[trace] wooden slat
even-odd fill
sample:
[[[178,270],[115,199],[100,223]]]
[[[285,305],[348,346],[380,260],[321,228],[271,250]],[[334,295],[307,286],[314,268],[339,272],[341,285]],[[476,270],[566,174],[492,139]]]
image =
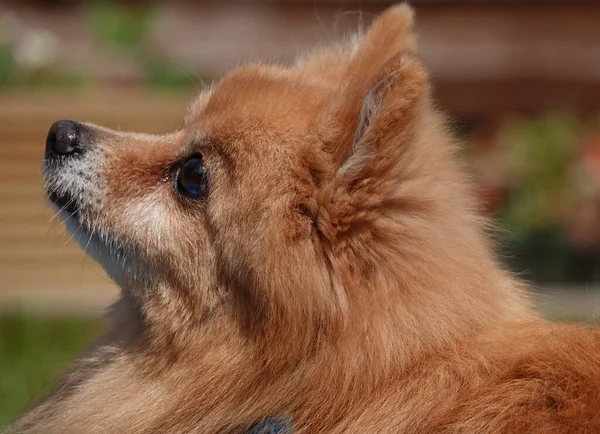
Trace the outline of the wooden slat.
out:
[[[186,94],[172,96],[156,95],[131,90],[120,92],[96,92],[77,94],[0,92],[0,310],[5,304],[28,303],[36,299],[43,300],[43,304],[54,299],[61,300],[60,294],[73,299],[105,304],[115,297],[118,290],[97,264],[82,251],[56,218],[51,222],[54,211],[43,196],[40,172],[47,130],[56,119],[72,119],[88,121],[115,128],[153,133],[169,132],[178,127],[192,95]]]

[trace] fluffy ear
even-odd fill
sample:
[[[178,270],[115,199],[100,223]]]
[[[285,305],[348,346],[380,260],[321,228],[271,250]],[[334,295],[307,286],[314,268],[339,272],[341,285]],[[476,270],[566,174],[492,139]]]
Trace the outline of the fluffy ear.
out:
[[[314,51],[305,56],[300,57],[295,65],[313,77],[318,77],[332,84],[346,83],[351,78],[348,73],[353,71],[357,71],[359,64],[364,63],[360,69],[366,74],[375,72],[368,70],[368,66],[374,68],[381,65],[394,55],[400,52],[416,53],[416,39],[412,30],[414,13],[408,5],[400,5],[387,9],[373,24],[367,35],[363,36],[362,28],[350,41]]]
[[[426,71],[414,50],[414,38],[411,33],[412,25],[412,11],[404,5],[389,9],[376,21],[359,46],[348,67],[346,84],[329,112],[333,119],[332,137],[327,146],[337,171],[322,191],[319,200],[320,217],[318,227],[329,238],[335,238],[339,232],[345,232],[359,220],[365,221],[371,211],[377,209],[377,202],[385,203],[386,190],[390,191],[397,182],[399,166],[407,147],[413,140],[418,118],[424,112],[428,99],[428,79]]]
[[[415,92],[423,94],[425,90],[426,78],[425,72],[416,56],[416,46],[413,31],[413,12],[407,5],[400,5],[387,10],[374,22],[371,28],[357,47],[347,67],[344,93],[333,106],[334,117],[346,135],[341,137],[336,137],[334,146],[331,150],[337,162],[345,159],[358,141],[364,141],[365,133],[380,112],[384,104],[390,105],[389,110],[397,109],[418,97]]]
[[[417,117],[424,112],[429,94],[427,73],[419,58],[403,52],[395,55],[379,68],[378,72],[364,84],[361,82],[352,84],[344,96],[335,116],[341,132],[332,144],[332,155],[338,169],[337,178],[347,178],[352,173],[355,178],[361,174],[365,177],[374,170],[381,172],[380,165],[384,160],[391,164],[395,162],[393,157],[398,157],[406,143],[410,142],[414,132]]]

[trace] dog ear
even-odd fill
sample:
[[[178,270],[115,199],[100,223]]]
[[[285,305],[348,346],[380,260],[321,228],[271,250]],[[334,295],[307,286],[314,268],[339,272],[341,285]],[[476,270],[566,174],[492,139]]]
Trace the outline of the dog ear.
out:
[[[414,140],[419,118],[426,110],[428,102],[428,77],[424,67],[415,52],[415,39],[411,32],[413,13],[408,6],[403,5],[390,9],[377,19],[356,50],[347,69],[347,83],[330,108],[328,119],[330,137],[326,144],[326,149],[334,161],[335,172],[330,181],[320,191],[319,205],[321,217],[318,221],[319,230],[330,238],[341,232],[345,232],[360,220],[364,221],[377,206],[377,201],[385,201],[386,191],[392,189],[397,182],[407,149]]]
[[[375,67],[381,64],[399,52],[416,52],[416,38],[412,30],[414,13],[408,5],[399,5],[388,9],[375,20],[370,30],[364,35],[361,27],[351,39],[322,49],[318,49],[298,58],[295,66],[311,77],[317,77],[327,83],[338,85],[345,82],[350,78],[348,72],[357,70],[358,63],[365,62],[360,70],[367,73],[365,66]]]
[[[388,9],[376,20],[361,42],[354,49],[354,54],[347,66],[342,95],[334,103],[332,109],[334,121],[344,134],[335,137],[331,151],[336,162],[340,162],[349,156],[350,150],[356,150],[356,145],[365,139],[367,130],[382,111],[384,105],[388,105],[387,111],[397,111],[411,102],[416,103],[419,96],[425,92],[426,74],[416,55],[416,45],[413,31],[413,11],[405,4]]]

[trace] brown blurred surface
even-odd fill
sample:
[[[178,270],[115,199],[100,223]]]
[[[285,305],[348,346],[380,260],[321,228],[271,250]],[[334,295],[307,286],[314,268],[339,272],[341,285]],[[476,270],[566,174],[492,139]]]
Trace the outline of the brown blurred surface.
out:
[[[85,257],[80,247],[66,233],[58,217],[51,219],[54,213],[43,197],[40,169],[48,127],[57,119],[72,119],[89,121],[117,129],[162,133],[178,128],[191,94],[163,95],[131,90],[127,91],[95,91],[78,94],[52,93],[0,93],[0,305],[3,309],[32,304],[42,308],[48,303],[63,304],[66,309],[79,304],[92,307],[107,305],[117,292],[113,284],[93,260]]]
[[[50,222],[53,213],[42,197],[39,171],[47,130],[54,121],[62,118],[89,121],[118,129],[162,133],[176,128],[194,91],[176,94],[156,93],[138,90],[145,84],[144,69],[132,53],[101,45],[90,29],[85,1],[0,1],[0,17],[5,13],[18,23],[14,39],[23,46],[28,34],[44,33],[57,49],[48,65],[64,68],[87,79],[82,88],[40,92],[28,87],[0,91],[0,310],[18,305],[107,306],[117,290],[100,269],[67,235],[57,218]],[[511,113],[537,114],[546,110],[565,109],[580,113],[596,113],[600,107],[600,2],[559,1],[547,2],[425,0],[412,2],[416,8],[420,51],[431,72],[436,100],[456,120],[483,130]],[[290,62],[298,54],[331,42],[357,30],[361,22],[365,25],[391,1],[163,1],[154,2],[138,0],[122,4],[153,5],[155,20],[145,48],[166,58],[194,83],[219,77],[227,70],[251,59]],[[577,302],[582,310],[594,304],[584,290]]]
[[[575,108],[579,110],[594,110],[600,106],[600,2],[558,1],[447,1],[411,1],[416,10],[420,52],[432,73],[438,100],[443,108],[463,117],[478,118],[515,110],[531,112],[551,108]],[[133,3],[153,6],[155,19],[148,43],[150,49],[173,61],[194,80],[198,77],[209,80],[246,61],[258,59],[290,62],[298,54],[339,39],[370,23],[374,16],[395,1],[248,1],[190,1],[160,2],[138,1]],[[12,0],[5,3],[25,29],[46,29],[60,41],[57,55],[61,64],[106,83],[130,84],[139,79],[142,72],[131,56],[101,47],[86,24],[85,2],[25,2]]]
[[[117,129],[161,133],[171,131],[178,127],[187,106],[194,96],[195,91],[176,94],[163,94],[131,89],[117,91],[97,90],[78,93],[36,92],[4,92],[0,94],[0,312],[24,307],[53,314],[64,312],[98,316],[115,299],[118,290],[92,258],[86,258],[81,249],[66,232],[58,218],[52,219],[54,212],[43,197],[40,167],[48,128],[55,120],[63,118],[89,121]],[[594,318],[600,305],[600,291],[591,291],[583,286],[579,288],[556,286],[537,291],[534,299],[549,316],[560,319]]]

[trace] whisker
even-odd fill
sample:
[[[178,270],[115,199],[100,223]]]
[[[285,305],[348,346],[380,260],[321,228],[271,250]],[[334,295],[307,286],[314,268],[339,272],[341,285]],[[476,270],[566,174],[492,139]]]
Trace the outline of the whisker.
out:
[[[74,198],[72,198],[62,207],[58,210],[48,222],[49,223],[53,222],[58,215],[59,215],[74,202]],[[64,223],[66,219],[61,222]]]
[[[95,233],[95,227],[91,232],[88,240],[83,250],[87,257],[87,248],[88,248],[91,241]]]
[[[59,250],[62,250],[75,236],[80,230],[81,228],[81,226],[79,225],[76,230],[72,233],[68,240],[61,246]],[[74,213],[72,213],[64,219],[62,221],[63,225],[66,222],[69,217],[73,217]],[[76,212],[80,209],[78,208],[74,211]]]
[[[89,255],[87,250],[95,233],[96,229],[94,227],[91,232],[88,240],[83,250],[84,255],[82,263],[82,270],[85,265],[86,260]]]
[[[58,185],[54,186],[51,190],[48,191],[48,186],[49,182],[47,180],[44,185],[44,187],[43,191],[49,196],[57,191],[60,187],[60,185]]]

